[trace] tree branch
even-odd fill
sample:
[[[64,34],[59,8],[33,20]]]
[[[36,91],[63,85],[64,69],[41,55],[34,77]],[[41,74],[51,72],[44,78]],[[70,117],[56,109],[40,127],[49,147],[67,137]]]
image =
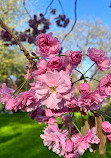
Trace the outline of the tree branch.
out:
[[[73,24],[71,29],[70,30],[64,37],[61,43],[63,43],[63,42],[68,35],[72,32],[76,24],[77,20],[77,0],[75,0],[75,7],[74,12],[75,20]]]
[[[25,3],[26,5],[25,0],[23,0],[23,6],[26,12],[31,19],[32,19],[32,18],[27,9]]]
[[[19,45],[20,49],[20,50],[24,52],[24,54],[29,61],[30,63],[35,65],[35,63],[32,59],[34,58],[32,57],[31,57],[29,53],[22,44],[19,40],[18,36],[14,34],[10,28],[6,26],[2,20],[0,18],[0,23],[1,27],[7,31],[15,40],[18,45]]]
[[[59,2],[63,15],[65,14],[64,11],[62,4],[60,0],[57,1]]]
[[[51,0],[51,1],[47,7],[45,11],[44,16],[46,15],[49,8],[52,4],[54,1],[55,0]]]

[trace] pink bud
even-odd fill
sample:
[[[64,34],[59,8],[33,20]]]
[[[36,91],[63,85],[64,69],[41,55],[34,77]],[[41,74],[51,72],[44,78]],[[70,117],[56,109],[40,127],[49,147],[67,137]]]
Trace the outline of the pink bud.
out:
[[[102,128],[104,132],[109,133],[111,133],[111,125],[108,121],[104,121],[102,124]]]
[[[79,92],[82,94],[88,94],[90,91],[90,85],[87,83],[83,83],[81,84],[80,84],[79,88]]]

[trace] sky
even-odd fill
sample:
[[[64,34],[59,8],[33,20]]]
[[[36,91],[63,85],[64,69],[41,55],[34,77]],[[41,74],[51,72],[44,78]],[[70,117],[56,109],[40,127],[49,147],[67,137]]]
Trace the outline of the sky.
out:
[[[78,0],[77,3],[77,16],[78,20],[92,20],[99,19],[104,23],[109,26],[111,26],[111,8],[109,8],[110,2],[110,0]],[[30,10],[31,7],[32,16],[33,14],[34,13],[41,12],[45,12],[45,9],[51,1],[52,0],[28,0],[27,5],[27,6]],[[65,14],[72,20],[74,19],[74,0],[60,0],[63,6]],[[60,6],[58,2],[58,0],[54,0],[54,1],[50,7],[49,9],[49,13],[51,8],[57,8],[57,12],[62,13]]]

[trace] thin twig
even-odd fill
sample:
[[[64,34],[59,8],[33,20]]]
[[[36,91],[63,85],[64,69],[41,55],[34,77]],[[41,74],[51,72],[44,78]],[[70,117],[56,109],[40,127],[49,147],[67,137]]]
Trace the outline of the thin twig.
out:
[[[96,80],[94,81],[101,82],[98,80],[93,78],[87,77],[83,77],[86,78],[87,78],[91,80]]]
[[[7,31],[15,40],[18,45],[19,45],[20,49],[20,50],[24,52],[24,54],[31,64],[33,63],[35,66],[35,62],[31,59],[33,59],[33,57],[31,57],[29,53],[22,44],[19,40],[18,36],[14,34],[10,28],[6,26],[2,20],[0,18],[0,23],[1,27]]]
[[[75,127],[81,136],[82,136],[82,135],[79,129],[73,120],[73,123]]]
[[[80,79],[76,80],[76,81],[72,83],[72,85],[82,80],[84,79]]]
[[[94,62],[90,67],[84,74],[85,75],[95,64]]]
[[[60,0],[58,0],[59,4],[60,4],[63,15],[65,14],[64,11],[62,4]]]
[[[74,12],[75,20],[73,24],[71,29],[70,30],[64,37],[61,43],[63,43],[63,42],[68,35],[72,32],[76,24],[77,20],[77,0],[75,0],[75,5]]]
[[[73,70],[75,70],[83,75],[84,74],[80,71],[76,69]]]
[[[23,0],[23,6],[26,12],[31,19],[32,19],[32,17],[29,13],[27,9],[25,3],[26,5],[25,0]]]
[[[51,1],[47,7],[45,11],[44,16],[46,15],[49,8],[52,4],[54,1],[55,0],[51,0]]]

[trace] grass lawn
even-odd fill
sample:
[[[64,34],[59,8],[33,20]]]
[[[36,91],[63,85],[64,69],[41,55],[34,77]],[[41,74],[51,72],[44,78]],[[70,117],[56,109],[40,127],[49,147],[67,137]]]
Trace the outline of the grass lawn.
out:
[[[40,137],[40,133],[41,134],[43,129],[43,125],[38,124],[34,121],[30,119],[29,115],[26,113],[15,113],[11,115],[7,114],[4,114],[0,113],[0,158],[59,158],[59,156],[54,153],[53,152],[48,150],[47,147],[44,147],[43,143]],[[106,154],[105,154],[103,158],[111,158],[111,145],[109,144],[107,144]],[[93,158],[93,154],[88,151],[80,158]],[[95,158],[99,158],[99,155],[97,151],[96,154]]]

